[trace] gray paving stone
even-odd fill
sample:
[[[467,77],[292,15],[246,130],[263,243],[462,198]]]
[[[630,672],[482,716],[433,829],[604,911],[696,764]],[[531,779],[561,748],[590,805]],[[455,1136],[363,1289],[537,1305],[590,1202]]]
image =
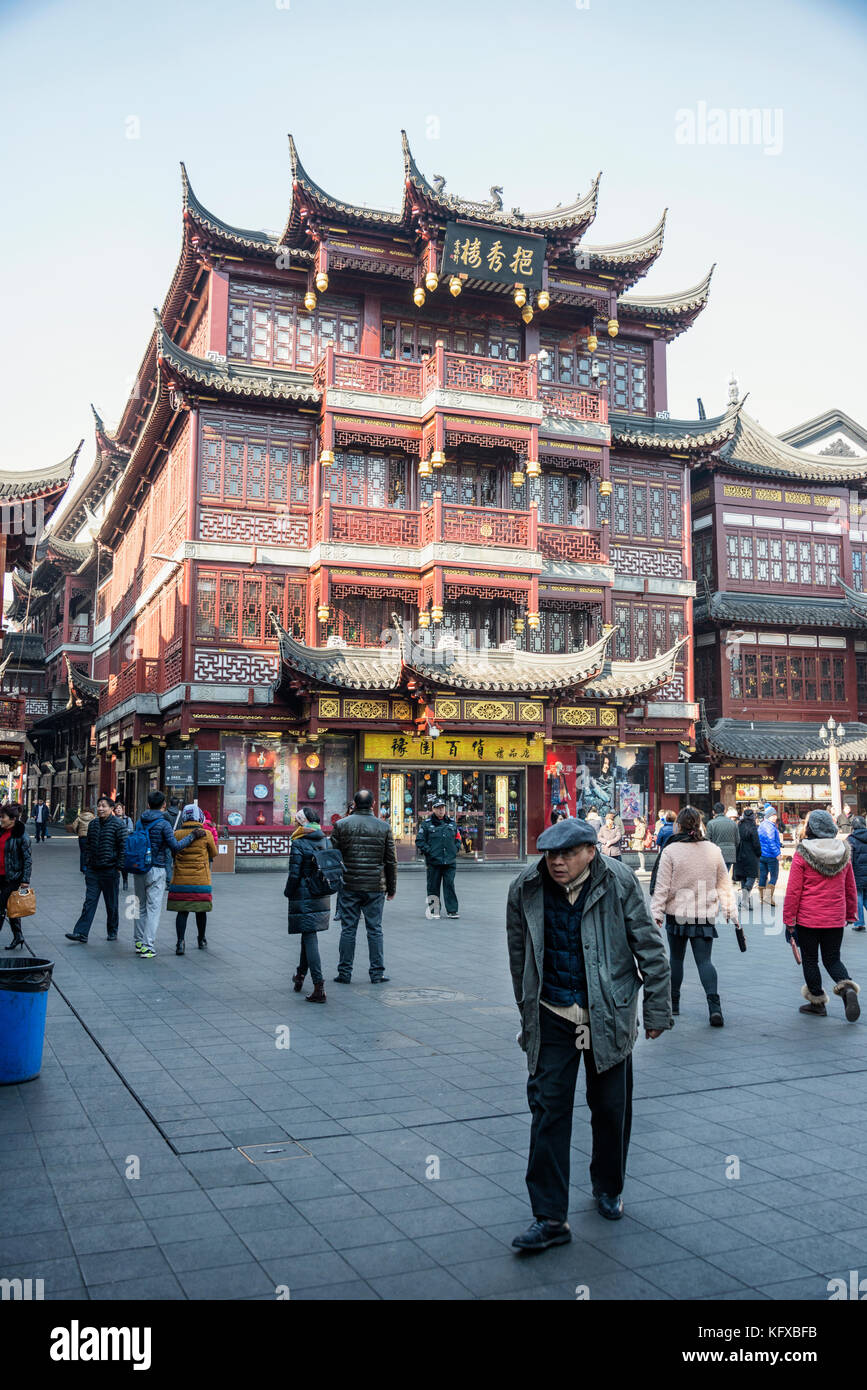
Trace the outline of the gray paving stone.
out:
[[[684,1300],[713,1295],[743,1287],[745,1282],[726,1270],[699,1258],[691,1258],[667,1263],[643,1270],[643,1275],[647,1280],[675,1298]],[[712,1258],[726,1259],[726,1253]]]
[[[188,1297],[173,1274],[169,1273],[149,1277],[128,1279],[89,1286],[89,1296],[91,1301],[131,1301],[137,1303],[146,1303],[150,1301],[180,1301]]]
[[[115,1278],[130,1280],[136,1278],[148,1278],[171,1273],[165,1254],[156,1245],[123,1251],[122,1268],[116,1251],[94,1254],[83,1254],[78,1258],[86,1286],[111,1284]]]
[[[295,1291],[320,1285],[344,1283],[354,1281],[356,1272],[341,1255],[332,1250],[302,1255],[271,1256],[262,1260],[263,1267],[276,1284],[287,1284],[290,1290],[290,1297],[295,1297]]]
[[[393,1274],[387,1276],[371,1278],[370,1285],[381,1298],[387,1300],[457,1301],[471,1299],[473,1295],[470,1290],[446,1270],[439,1268]]]
[[[164,1249],[165,1259],[176,1274],[241,1264],[249,1260],[249,1253],[246,1247],[236,1235],[230,1234],[167,1244]]]
[[[295,1301],[323,1301],[334,1302],[357,1301],[379,1301],[379,1296],[368,1284],[361,1280],[357,1280],[334,1285],[324,1285],[299,1289],[295,1295]]]
[[[322,1233],[308,1223],[303,1222],[268,1230],[244,1231],[240,1233],[245,1245],[256,1259],[264,1263],[282,1257],[326,1253],[332,1248]]]
[[[155,1244],[155,1238],[144,1221],[135,1220],[103,1225],[94,1225],[75,1229],[71,1233],[71,1239],[77,1254],[117,1252],[119,1265],[123,1252]]]
[[[231,1235],[231,1228],[223,1215],[215,1210],[195,1212],[186,1212],[148,1218],[148,1226],[155,1240],[164,1247],[177,1242]]]

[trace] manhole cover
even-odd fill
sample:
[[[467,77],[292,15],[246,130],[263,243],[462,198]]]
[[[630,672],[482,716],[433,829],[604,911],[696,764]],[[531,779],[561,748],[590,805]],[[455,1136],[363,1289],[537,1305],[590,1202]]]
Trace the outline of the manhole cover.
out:
[[[456,1002],[473,1001],[478,997],[469,995],[451,989],[430,987],[431,988],[400,988],[384,991],[382,995],[383,1001],[388,1004],[399,1004],[421,1002]]]
[[[280,1162],[301,1157],[309,1157],[313,1155],[299,1143],[290,1139],[286,1139],[268,1144],[263,1144],[239,1146],[239,1150],[249,1162],[255,1165]]]

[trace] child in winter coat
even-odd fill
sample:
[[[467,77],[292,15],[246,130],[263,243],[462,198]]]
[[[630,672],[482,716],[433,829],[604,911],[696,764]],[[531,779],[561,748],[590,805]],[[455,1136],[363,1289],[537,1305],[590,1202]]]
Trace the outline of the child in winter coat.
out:
[[[849,845],[838,837],[837,825],[829,812],[815,809],[809,816],[805,835],[794,853],[783,909],[783,918],[788,933],[795,932],[801,953],[805,983],[802,993],[807,1002],[800,1009],[800,1013],[826,1016],[829,997],[823,990],[818,962],[820,950],[825,969],[834,982],[834,992],[843,999],[847,1021],[856,1021],[860,1015],[858,996],[861,988],[850,977],[839,956],[846,923],[854,922],[857,914],[857,896]]]

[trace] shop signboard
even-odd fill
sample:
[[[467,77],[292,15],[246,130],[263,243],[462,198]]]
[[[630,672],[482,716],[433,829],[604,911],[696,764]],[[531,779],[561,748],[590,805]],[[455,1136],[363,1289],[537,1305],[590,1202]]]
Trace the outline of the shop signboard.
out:
[[[178,788],[195,785],[196,777],[196,749],[189,749],[167,750],[165,756],[165,777],[166,785]]]
[[[672,763],[668,762],[663,765],[663,783],[665,795],[685,795],[687,790],[686,773],[686,764],[682,762]]]
[[[129,768],[139,768],[152,767],[157,760],[156,753],[156,745],[153,739],[142,740],[138,745],[133,744],[129,749],[128,760]]]
[[[226,753],[218,750],[197,750],[197,786],[224,786],[226,779]]]
[[[387,762],[414,763],[435,761],[441,764],[456,763],[499,763],[541,765],[545,759],[544,741],[525,735],[506,736],[468,735],[451,736],[443,734],[435,740],[428,738],[412,739],[409,735],[365,734],[364,739],[363,758]]]
[[[690,794],[707,795],[710,791],[710,765],[706,763],[691,763],[686,765],[688,790]]]
[[[440,270],[441,275],[465,275],[479,280],[510,286],[520,283],[526,288],[541,289],[547,246],[546,238],[530,233],[513,233],[502,230],[449,222],[446,227]]]

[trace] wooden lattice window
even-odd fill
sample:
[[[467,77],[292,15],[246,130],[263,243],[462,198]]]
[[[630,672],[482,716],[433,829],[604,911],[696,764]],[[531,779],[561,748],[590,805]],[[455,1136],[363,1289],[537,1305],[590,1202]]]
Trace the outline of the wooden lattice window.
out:
[[[757,581],[811,588],[836,587],[840,564],[840,546],[838,542],[812,541],[808,538],[783,539],[778,535],[742,531],[726,535],[726,566],[728,578],[752,584]]]
[[[393,630],[392,613],[397,613],[403,622],[414,625],[416,611],[404,602],[393,597],[376,598],[348,595],[334,599],[332,615],[326,632],[330,636],[338,636],[349,645],[365,647],[381,647]]]
[[[207,418],[203,424],[200,457],[200,486],[203,499],[262,509],[278,506],[307,507],[312,439],[310,432],[302,429],[291,431],[275,426],[248,426],[231,418]]]
[[[361,315],[359,300],[330,294],[311,314],[303,309],[303,294],[299,290],[266,286],[233,280],[230,289],[228,347],[229,356],[260,365],[283,367],[314,367],[330,342],[342,352],[354,353],[358,351]]]
[[[585,606],[573,605],[566,607],[549,607],[542,605],[540,612],[540,628],[527,632],[526,643],[527,650],[548,654],[564,654],[582,649],[591,639],[591,611]]]
[[[613,494],[613,528],[615,536],[633,539],[640,542],[671,543],[680,542],[682,535],[682,495],[680,485],[648,484],[640,466],[618,463],[612,470]]]
[[[730,691],[733,698],[749,701],[762,701],[783,705],[844,703],[846,698],[845,679],[845,658],[841,656],[825,656],[791,655],[786,652],[741,652],[735,649],[730,661]]]
[[[446,324],[432,324],[385,314],[381,326],[381,356],[388,360],[419,361],[432,356],[437,342],[442,342],[447,351],[515,362],[522,360],[522,343],[520,334],[494,321],[486,328],[472,329],[466,326],[457,327]]]
[[[303,636],[306,607],[306,582],[279,575],[241,575],[236,572],[198,572],[196,583],[196,638],[258,644],[274,642],[275,636],[268,614],[273,611],[283,627],[296,636]]]
[[[328,492],[334,505],[374,508],[405,509],[407,505],[407,462],[404,455],[388,456],[374,453],[368,454],[340,452],[335,455],[335,464],[328,470],[327,483]]]
[[[473,464],[446,465],[431,478],[421,479],[419,485],[420,502],[422,506],[431,505],[435,491],[441,491],[444,504],[467,506],[480,506],[497,507],[502,505],[500,486],[500,471],[494,466]]]
[[[618,660],[644,660],[667,651],[677,643],[684,634],[684,614],[682,606],[673,603],[661,604],[651,604],[628,601],[614,604],[613,615],[615,630],[613,645],[613,657]]]

